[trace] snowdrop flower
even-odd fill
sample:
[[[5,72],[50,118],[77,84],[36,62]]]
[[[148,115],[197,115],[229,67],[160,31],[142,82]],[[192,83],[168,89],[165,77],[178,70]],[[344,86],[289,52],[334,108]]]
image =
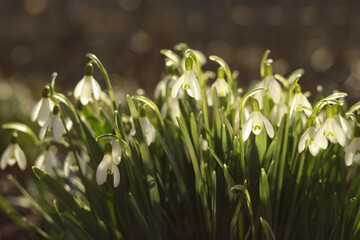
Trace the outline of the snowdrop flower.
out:
[[[352,135],[352,128],[349,122],[342,116],[340,114],[338,105],[334,105],[333,107],[334,113],[334,118],[340,125],[344,131],[347,138],[350,139],[351,139]]]
[[[140,116],[139,120],[143,133],[145,140],[148,146],[150,146],[151,143],[155,141],[156,136],[155,129],[148,119],[146,117],[146,113],[144,108],[143,107],[140,111]],[[130,136],[134,136],[136,132],[135,127],[133,127],[130,132],[129,134]]]
[[[164,98],[167,96],[168,89],[172,88],[173,84],[174,85],[176,78],[176,69],[172,62],[173,61],[167,61],[166,63],[165,72],[166,70],[166,75],[157,85],[154,91],[154,94],[155,98],[159,98],[160,96]]]
[[[45,88],[44,86],[42,93],[42,97],[35,105],[32,110],[31,115],[31,119],[33,122],[37,121],[40,126],[43,126],[48,119],[55,104],[54,103],[50,98],[49,95],[50,91],[48,86],[46,86]]]
[[[81,170],[83,173],[86,169],[86,165],[89,159],[85,158],[84,158],[81,156],[76,152],[70,149],[69,149],[68,153],[64,161],[63,171],[65,177],[69,177],[70,173],[71,172],[75,172],[79,170],[75,157],[75,153],[79,162]]]
[[[335,119],[333,116],[333,109],[329,104],[326,108],[326,112],[327,118],[325,121],[316,133],[315,137],[314,138],[314,145],[316,146],[321,143],[320,142],[323,136],[324,136],[328,139],[333,143],[338,143],[342,146],[345,146],[346,142],[346,138],[344,130],[343,130],[339,124]]]
[[[300,153],[304,150],[306,145],[309,147],[309,150],[312,155],[315,156],[317,155],[320,149],[320,148],[325,149],[327,148],[328,144],[328,142],[325,136],[322,136],[320,140],[318,145],[315,145],[314,143],[314,139],[316,132],[316,130],[314,126],[310,126],[303,134],[300,139],[299,141],[298,148],[299,153]]]
[[[360,162],[360,127],[358,126],[356,126],[354,132],[354,137],[349,145],[345,147],[345,164],[348,166],[352,165],[353,162],[358,163]]]
[[[193,66],[192,65],[192,61],[191,57],[187,57],[185,63],[186,69],[184,74],[177,79],[172,89],[171,94],[172,98],[176,97],[182,85],[188,94],[189,95],[197,100],[199,100],[201,97],[200,85],[197,79],[192,70]]]
[[[260,110],[259,103],[254,97],[251,101],[251,106],[253,111],[250,115],[246,121],[242,126],[242,137],[245,142],[248,138],[251,132],[252,131],[255,135],[259,135],[261,132],[263,128],[264,125],[266,130],[266,131],[270,138],[274,138],[274,131],[273,127],[269,121],[269,120],[265,118],[259,110]]]
[[[43,140],[47,130],[50,129],[52,129],[55,140],[58,142],[60,141],[64,133],[65,133],[65,129],[60,118],[59,113],[59,106],[55,105],[53,109],[53,113],[48,119],[45,123],[40,130],[39,135],[40,140]]]
[[[109,141],[105,146],[105,154],[96,171],[96,180],[99,185],[101,185],[106,182],[107,174],[113,174],[113,180],[114,188],[118,186],[120,182],[120,172],[117,166],[120,162],[121,161],[117,162],[118,159],[113,158],[112,152],[113,150],[112,145]]]
[[[272,122],[277,123],[275,124],[279,127],[281,123],[283,117],[288,111],[288,107],[283,102],[279,102],[279,103],[274,105],[270,113],[270,117]]]
[[[93,68],[91,63],[88,63],[86,67],[86,71],[85,75],[76,86],[74,91],[74,95],[75,99],[80,99],[80,100],[83,105],[87,105],[93,94],[93,97],[96,101],[100,99],[101,90],[100,86],[97,81],[93,78],[92,73],[93,75]]]
[[[218,68],[218,73],[216,81],[212,84],[211,88],[208,89],[207,93],[207,97],[208,105],[211,106],[213,105],[213,89],[214,86],[219,97],[226,97],[229,93],[229,88],[228,84],[224,78],[225,74],[223,68],[221,67]],[[230,97],[230,103],[231,105],[234,101],[234,97],[232,93],[233,92],[230,92],[231,96]]]
[[[281,98],[282,91],[281,90],[281,86],[279,82],[275,79],[272,73],[272,69],[270,63],[267,63],[265,67],[265,77],[258,85],[258,87],[264,87],[269,90],[265,91],[260,91],[256,93],[254,97],[259,101],[260,108],[264,107],[263,106],[263,97],[266,91],[270,96],[274,103],[277,104],[280,102]]]
[[[3,170],[5,169],[7,165],[12,166],[13,166],[16,162],[21,170],[25,170],[27,165],[27,162],[26,157],[24,153],[17,143],[17,136],[18,135],[14,134],[11,139],[11,141],[10,145],[6,148],[1,157],[0,163],[2,171]]]
[[[50,148],[48,149],[39,155],[35,161],[35,167],[42,169],[44,171],[51,176],[54,177],[56,176],[56,172],[58,167],[58,160],[56,155]]]
[[[170,115],[172,120],[176,125],[178,124],[176,119],[177,115],[178,117],[182,114],[181,113],[179,105],[178,99],[171,99],[173,98],[169,99],[169,103],[164,103],[161,109],[161,113],[162,119],[166,119],[167,113],[170,112]]]
[[[310,103],[306,97],[302,94],[300,85],[298,84],[296,84],[294,97],[293,97],[292,101],[291,110],[291,115],[293,112],[293,110],[298,111],[304,111],[307,116],[311,116],[310,115],[312,112],[312,107]]]

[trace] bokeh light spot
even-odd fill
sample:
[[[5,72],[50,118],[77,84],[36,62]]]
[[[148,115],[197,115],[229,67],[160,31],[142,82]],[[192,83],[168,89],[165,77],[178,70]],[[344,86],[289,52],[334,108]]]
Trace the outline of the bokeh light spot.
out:
[[[31,15],[37,15],[43,12],[46,8],[47,4],[47,0],[25,0],[23,4],[26,11]]]
[[[317,71],[322,72],[327,70],[332,66],[334,62],[334,58],[332,53],[331,53],[327,47],[319,47],[311,56],[311,64],[313,68]]]
[[[148,51],[152,48],[153,42],[149,34],[146,32],[142,30],[140,30],[133,35],[130,40],[130,48],[135,52],[140,54]]]

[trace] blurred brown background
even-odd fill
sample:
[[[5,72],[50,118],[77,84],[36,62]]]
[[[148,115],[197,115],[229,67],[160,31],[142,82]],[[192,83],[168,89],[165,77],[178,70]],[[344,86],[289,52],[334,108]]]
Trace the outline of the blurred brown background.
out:
[[[314,91],[317,84],[323,84],[329,92],[335,88],[350,92],[352,98],[359,98],[360,60],[360,26],[359,1],[271,1],[267,0],[257,1],[221,1],[209,0],[205,1],[183,0],[172,1],[160,0],[106,0],[102,1],[66,0],[59,1],[41,0],[1,0],[0,5],[0,72],[6,77],[16,75],[34,90],[40,91],[40,86],[48,81],[50,74],[55,71],[59,73],[58,86],[71,91],[83,74],[83,68],[87,60],[84,55],[90,51],[98,56],[112,75],[114,85],[122,89],[136,80],[150,95],[161,77],[163,69],[163,56],[158,52],[163,48],[172,48],[176,43],[187,42],[191,47],[202,51],[207,55],[216,54],[224,58],[232,68],[240,71],[239,84],[245,86],[259,75],[259,63],[264,50],[271,49],[270,57],[275,60],[274,67],[276,73],[287,74],[297,68],[304,68],[306,73],[301,82],[305,85],[304,89]],[[209,64],[205,68],[215,69],[215,65]]]

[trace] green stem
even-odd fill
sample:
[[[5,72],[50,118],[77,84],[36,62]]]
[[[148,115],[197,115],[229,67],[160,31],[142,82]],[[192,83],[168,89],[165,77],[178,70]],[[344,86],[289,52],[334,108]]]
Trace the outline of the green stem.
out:
[[[113,105],[113,112],[116,108],[116,102],[114,96],[113,90],[108,74],[105,68],[101,62],[97,57],[97,56],[91,53],[86,54],[86,56],[92,60],[97,66],[100,69],[104,76],[106,82],[110,97],[111,100]]]

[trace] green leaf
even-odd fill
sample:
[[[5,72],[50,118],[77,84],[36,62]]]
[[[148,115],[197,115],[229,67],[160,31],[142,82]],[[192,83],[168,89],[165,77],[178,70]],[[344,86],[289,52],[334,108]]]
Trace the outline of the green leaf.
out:
[[[48,188],[70,213],[73,213],[75,218],[82,223],[87,231],[93,236],[97,239],[103,237],[107,237],[107,232],[100,227],[98,223],[94,221],[90,213],[79,206],[72,196],[66,191],[64,187],[60,185],[58,181],[56,181],[52,178],[45,172],[39,168],[33,167],[33,171],[38,178],[47,185]]]
[[[271,208],[271,204],[270,191],[269,187],[268,178],[264,169],[262,167],[260,175],[259,187],[259,191],[260,201],[265,213],[265,217],[271,221],[272,217]]]
[[[196,122],[195,117],[193,113],[191,113],[190,116],[190,126],[191,134],[193,141],[194,147],[198,155],[199,155],[200,151],[200,147],[199,138],[198,128]]]
[[[213,121],[215,129],[216,137],[219,139],[221,139],[221,122],[219,109],[218,98],[217,92],[215,86],[212,87],[213,106]]]
[[[216,226],[217,212],[216,214],[217,206],[216,208],[217,202],[217,196],[216,198],[217,192],[217,186],[216,177],[216,173],[215,169],[212,173],[212,239],[216,240]]]
[[[59,215],[67,227],[74,235],[78,240],[94,240],[94,238],[84,229],[77,223],[67,216],[63,214],[60,213]]]
[[[247,206],[249,212],[249,216],[251,224],[251,227],[252,239],[256,239],[255,236],[255,227],[253,213],[251,201],[250,195],[247,189],[244,185],[236,185],[232,187],[231,190],[235,190],[242,191],[245,195]]]
[[[266,220],[261,217],[260,216],[260,221],[264,231],[266,238],[266,240],[276,240],[275,234],[274,234],[273,230],[272,230],[270,225]]]
[[[148,224],[140,210],[137,203],[136,202],[133,196],[130,191],[129,196],[130,202],[130,206],[135,216],[135,217],[138,221],[149,238],[150,239],[152,239],[154,234],[151,230],[151,229]]]

